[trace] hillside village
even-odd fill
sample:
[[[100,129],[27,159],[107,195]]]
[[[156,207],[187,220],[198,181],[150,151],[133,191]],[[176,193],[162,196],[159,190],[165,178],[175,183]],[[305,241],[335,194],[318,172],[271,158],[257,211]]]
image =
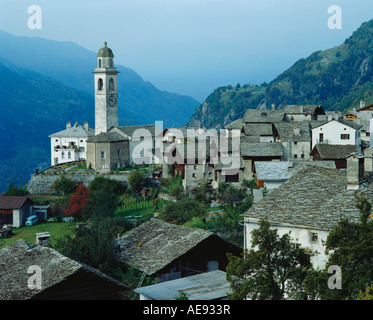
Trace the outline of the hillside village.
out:
[[[121,281],[115,274],[106,274],[102,263],[93,266],[85,261],[77,261],[73,253],[66,257],[68,242],[58,242],[52,233],[44,232],[35,235],[35,243],[19,239],[2,247],[0,251],[1,277],[6,276],[8,286],[0,287],[0,299],[124,299],[159,300],[174,299],[183,293],[191,300],[227,299],[233,287],[226,274],[229,261],[227,254],[238,257],[253,246],[252,231],[258,229],[264,218],[281,236],[290,232],[292,240],[300,244],[315,269],[322,270],[327,266],[328,256],[325,245],[329,234],[342,218],[358,223],[361,214],[356,206],[357,196],[373,197],[373,140],[373,105],[366,105],[362,100],[359,107],[345,114],[334,111],[325,111],[321,105],[288,105],[280,109],[273,105],[268,109],[248,109],[243,118],[237,119],[220,130],[201,127],[163,127],[162,120],[153,124],[134,126],[119,126],[117,79],[120,75],[114,65],[114,54],[105,41],[97,56],[97,66],[94,70],[95,124],[67,122],[66,127],[49,135],[51,142],[51,162],[49,167],[32,175],[24,195],[0,196],[0,219],[5,241],[11,240],[25,225],[27,218],[34,215],[46,226],[60,219],[72,224],[77,235],[96,223],[85,211],[73,210],[72,200],[83,199],[94,189],[99,202],[99,191],[112,182],[112,197],[117,192],[120,205],[109,204],[111,197],[106,197],[100,209],[113,206],[117,217],[124,217],[126,221],[109,240],[115,248],[113,264],[135,272],[136,276],[132,282]],[[40,266],[43,271],[43,286],[31,289],[27,286],[29,275],[23,271],[32,265]],[[57,206],[50,202],[41,202],[37,199],[46,195],[54,199],[70,194],[67,206],[56,216]],[[73,181],[74,188],[69,192],[57,187],[58,181]],[[201,208],[202,214],[194,214]],[[233,212],[234,218],[228,216]]]

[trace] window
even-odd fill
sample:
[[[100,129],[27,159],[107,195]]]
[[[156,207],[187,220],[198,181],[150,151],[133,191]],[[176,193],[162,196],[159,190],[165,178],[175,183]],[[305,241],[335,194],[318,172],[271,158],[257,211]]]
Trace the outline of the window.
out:
[[[56,139],[55,142],[58,142],[58,139]]]
[[[196,178],[196,174],[194,172],[192,175],[193,178]]]
[[[350,134],[341,134],[341,140],[349,140],[350,138]]]
[[[103,81],[100,77],[100,79],[98,79],[98,89],[100,92],[103,88]]]
[[[64,159],[65,157],[65,155],[63,151],[61,154],[61,158]]]
[[[197,166],[195,164],[194,166],[194,170],[197,170]]]
[[[109,66],[110,68],[113,67],[113,61],[111,58],[109,61]]]
[[[102,159],[106,159],[106,152],[102,151],[100,153],[100,158]]]
[[[320,133],[319,136],[319,142],[323,142],[323,137],[324,137],[323,133]]]
[[[71,159],[71,152],[69,150],[68,155],[68,159]]]
[[[99,59],[99,68],[101,68],[101,59]]]
[[[297,158],[299,156],[296,154],[294,154],[294,158]]]
[[[238,173],[234,175],[225,175],[225,182],[239,182],[239,175]]]
[[[370,132],[366,132],[366,136],[369,137],[370,136]]]
[[[114,91],[114,82],[113,78],[110,78],[109,83],[109,91]]]
[[[311,241],[313,242],[317,242],[318,240],[318,233],[311,233]]]
[[[301,154],[301,158],[304,159],[305,157],[305,155],[303,154]]]

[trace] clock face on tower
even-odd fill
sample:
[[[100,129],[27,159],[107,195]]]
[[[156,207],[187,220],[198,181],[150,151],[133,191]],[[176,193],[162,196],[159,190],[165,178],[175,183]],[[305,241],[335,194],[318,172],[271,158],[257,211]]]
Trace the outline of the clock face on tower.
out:
[[[115,95],[109,95],[108,98],[108,107],[115,107],[117,103],[117,99]]]

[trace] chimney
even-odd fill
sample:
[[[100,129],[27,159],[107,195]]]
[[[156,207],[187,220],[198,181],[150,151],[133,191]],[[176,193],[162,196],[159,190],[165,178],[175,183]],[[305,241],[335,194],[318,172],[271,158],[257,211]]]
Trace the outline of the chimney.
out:
[[[358,153],[353,153],[346,157],[347,161],[347,190],[359,190],[361,186],[364,181],[364,156]]]
[[[66,129],[72,128],[71,127],[71,122],[68,122],[66,125]]]
[[[271,106],[272,111],[275,111],[276,110],[276,106],[277,105],[273,104]]]
[[[44,246],[48,247],[49,245],[50,233],[48,232],[42,232],[40,233],[36,233],[36,244],[43,246]]]
[[[360,101],[360,108],[364,108],[366,106],[366,102],[362,101]]]
[[[294,167],[293,161],[294,160],[290,159],[288,161],[288,170],[289,170]]]
[[[300,106],[299,107],[299,108],[300,111],[298,112],[303,113],[304,113],[304,106],[302,105]]]
[[[88,132],[89,128],[89,124],[87,120],[85,123],[84,121],[84,126],[85,130],[87,130]]]
[[[367,172],[373,172],[373,149],[372,149],[369,147],[364,150],[365,161],[364,164],[364,170]]]
[[[298,128],[294,128],[294,135],[296,136],[300,136],[300,129]]]
[[[78,126],[78,122],[75,122],[74,127],[75,128],[79,127]]]

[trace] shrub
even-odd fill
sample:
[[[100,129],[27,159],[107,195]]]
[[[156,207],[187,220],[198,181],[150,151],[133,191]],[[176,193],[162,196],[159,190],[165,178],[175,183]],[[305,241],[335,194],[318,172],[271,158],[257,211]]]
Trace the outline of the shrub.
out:
[[[177,202],[173,202],[169,203],[164,207],[160,213],[159,217],[164,220],[168,222],[174,222],[177,224],[183,224],[188,221],[194,217],[198,217],[200,218],[206,216],[206,207],[201,203],[195,200],[187,199]]]

